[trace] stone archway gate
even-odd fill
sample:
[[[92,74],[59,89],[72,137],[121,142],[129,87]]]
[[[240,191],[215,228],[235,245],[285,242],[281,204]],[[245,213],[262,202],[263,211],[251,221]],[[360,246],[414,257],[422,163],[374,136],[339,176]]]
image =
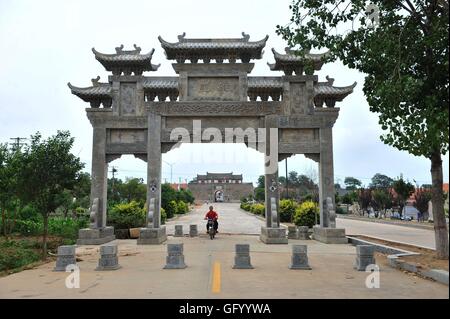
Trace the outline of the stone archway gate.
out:
[[[244,32],[242,38],[228,39],[187,39],[185,34],[178,36],[178,42],[170,43],[158,37],[168,59],[177,61],[172,65],[178,77],[143,76],[143,71],[157,71],[159,66],[151,63],[154,50],[144,55],[136,44],[133,50],[124,50],[122,45],[112,54],[105,54],[92,49],[96,59],[111,73],[106,83],[101,83],[99,77],[92,80],[92,86],[81,88],[68,84],[72,93],[91,105],[85,110],[93,128],[92,173],[90,227],[79,231],[78,244],[101,244],[114,239],[114,230],[106,225],[107,189],[107,173],[108,163],[124,154],[132,154],[136,157],[147,162],[147,227],[141,229],[138,244],[158,244],[167,240],[165,227],[161,225],[160,207],[162,154],[168,151],[180,142],[243,142],[266,153],[265,188],[266,226],[261,229],[261,240],[266,243],[287,243],[285,229],[280,227],[278,211],[279,202],[278,183],[278,161],[295,154],[302,154],[319,163],[320,226],[314,228],[315,239],[325,242],[345,242],[345,230],[335,228],[332,129],[340,111],[334,104],[353,92],[355,84],[345,87],[335,87],[331,78],[319,83],[317,74],[305,74],[304,70],[307,65],[320,71],[326,53],[300,55],[288,47],[283,55],[272,49],[276,63],[268,65],[272,71],[283,71],[285,76],[269,77],[248,76],[255,65],[249,62],[254,59],[261,59],[268,36],[261,40],[252,42]],[[227,138],[227,131],[232,127],[235,132],[256,133]]]

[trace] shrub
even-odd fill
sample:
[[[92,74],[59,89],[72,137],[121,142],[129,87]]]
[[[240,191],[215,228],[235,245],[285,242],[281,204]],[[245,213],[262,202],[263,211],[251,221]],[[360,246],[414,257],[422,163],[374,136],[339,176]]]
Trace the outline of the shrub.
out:
[[[41,221],[27,220],[16,220],[13,232],[18,233],[19,233],[24,236],[30,236],[39,235],[43,233],[43,222]]]
[[[166,209],[167,218],[171,218],[175,216],[174,215],[178,213],[178,206],[176,201],[174,200],[173,200],[169,202]]]
[[[81,207],[76,207],[74,211],[77,218],[89,217],[88,216],[88,209]]]
[[[250,211],[251,206],[252,205],[246,202],[242,202],[244,203],[241,203],[240,208],[246,211]]]
[[[78,236],[78,230],[82,228],[87,228],[88,224],[87,218],[78,219],[62,218],[50,218],[48,224],[48,230],[49,234],[62,237],[68,239],[76,239]]]
[[[180,190],[176,192],[176,199],[179,201],[184,201],[182,202],[193,204],[195,199],[192,193],[189,189],[180,189]]]
[[[108,219],[109,225],[114,226],[115,229],[124,229],[140,227],[144,226],[146,218],[144,209],[140,207],[136,201],[132,201],[128,203],[114,205],[109,213]]]
[[[167,215],[165,210],[163,210],[165,209],[161,207],[161,211],[160,209],[161,215],[161,224],[164,225],[167,219]]]
[[[301,204],[296,208],[294,216],[294,221],[295,225],[300,226],[307,226],[311,228],[315,225],[315,220],[316,216],[319,223],[319,210],[317,204],[311,201],[306,201]]]
[[[0,241],[0,271],[8,270],[18,268],[39,260],[42,255],[35,251],[36,246],[27,241],[23,240],[19,241],[6,240],[4,241]]]
[[[292,200],[286,199],[284,199],[280,201],[280,209],[279,207],[280,213],[280,221],[283,222],[291,222],[293,218],[293,216],[295,212],[296,207],[296,203]]]
[[[347,214],[346,210],[345,212],[344,209],[341,207],[337,206],[336,210],[336,214]]]
[[[251,206],[250,211],[255,214],[260,215],[264,215],[265,213],[265,206],[262,204],[257,203],[252,205]]]
[[[188,204],[182,201],[179,201],[177,205],[177,214],[184,214],[188,212],[189,212],[189,208]]]
[[[28,220],[37,221],[41,220],[41,216],[37,210],[31,205],[26,205],[21,209],[19,214],[18,219],[30,221]]]

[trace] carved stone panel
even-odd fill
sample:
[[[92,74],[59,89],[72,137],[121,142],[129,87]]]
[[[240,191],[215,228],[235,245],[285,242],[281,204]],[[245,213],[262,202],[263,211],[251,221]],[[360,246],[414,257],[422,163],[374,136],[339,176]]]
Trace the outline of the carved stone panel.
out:
[[[319,129],[281,129],[280,132],[280,142],[289,143],[317,143],[319,140]]]
[[[305,114],[306,112],[305,97],[305,84],[303,83],[291,83],[291,114]]]
[[[107,154],[141,154],[146,153],[147,139],[147,129],[108,129],[106,151]]]
[[[201,100],[210,101],[239,101],[240,97],[239,92],[239,77],[188,77],[188,100],[201,101]]]
[[[120,88],[120,114],[123,115],[135,115],[136,111],[137,100],[136,97],[136,84],[134,83],[121,83]]]
[[[124,129],[112,129],[108,131],[110,132],[109,136],[109,144],[126,144],[145,143],[146,141],[147,130]]]

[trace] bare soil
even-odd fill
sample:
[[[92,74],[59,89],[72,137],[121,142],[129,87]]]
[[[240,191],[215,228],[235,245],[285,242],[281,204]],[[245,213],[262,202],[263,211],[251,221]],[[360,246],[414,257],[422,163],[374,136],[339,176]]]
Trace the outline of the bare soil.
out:
[[[400,261],[404,261],[415,265],[423,269],[440,269],[444,270],[449,271],[449,259],[443,260],[436,258],[436,253],[434,250],[418,247],[413,245],[401,244],[385,240],[375,239],[371,237],[359,235],[355,237],[372,242],[396,248],[402,249],[413,252],[419,253],[421,255],[412,256],[408,256],[399,258]],[[388,257],[386,255],[382,254],[377,254],[383,256]]]

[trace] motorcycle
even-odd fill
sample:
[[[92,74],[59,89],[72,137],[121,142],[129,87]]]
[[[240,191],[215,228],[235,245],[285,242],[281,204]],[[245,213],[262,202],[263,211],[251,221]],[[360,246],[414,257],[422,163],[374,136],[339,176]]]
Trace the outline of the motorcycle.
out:
[[[208,219],[207,223],[208,223],[209,228],[208,232],[209,232],[210,239],[213,240],[215,236],[216,232],[215,228],[214,227],[214,220],[212,219]]]

